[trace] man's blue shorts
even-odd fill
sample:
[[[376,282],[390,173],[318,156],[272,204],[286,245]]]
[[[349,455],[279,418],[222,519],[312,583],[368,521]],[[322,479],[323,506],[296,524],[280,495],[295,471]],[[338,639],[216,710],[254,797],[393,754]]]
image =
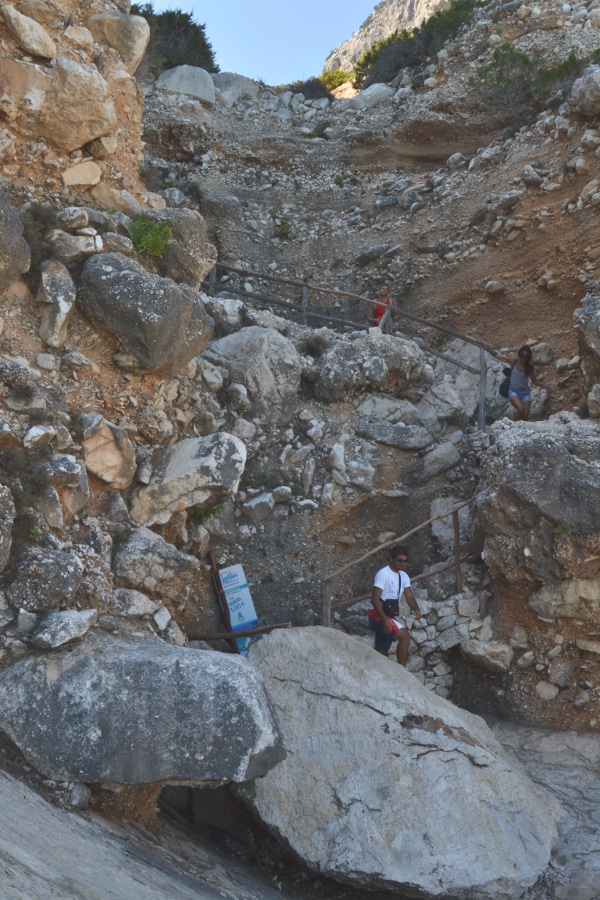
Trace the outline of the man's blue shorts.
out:
[[[387,653],[388,654],[393,642],[393,636],[385,633],[381,620],[377,619],[377,620],[369,618],[369,623],[371,627],[375,632],[375,650]],[[397,634],[400,629],[396,628],[393,632]]]

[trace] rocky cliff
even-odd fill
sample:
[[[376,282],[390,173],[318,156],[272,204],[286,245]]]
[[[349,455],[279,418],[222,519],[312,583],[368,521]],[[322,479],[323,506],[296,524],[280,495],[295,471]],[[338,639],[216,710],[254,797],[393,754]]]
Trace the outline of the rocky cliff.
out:
[[[331,52],[328,56],[325,65],[326,70],[352,70],[361,55],[378,41],[388,37],[396,31],[411,30],[421,25],[441,4],[438,0],[409,0],[408,4],[401,0],[382,0],[354,34]]]
[[[599,204],[597,66],[568,81],[519,129],[509,131],[480,101],[470,78],[505,40],[551,64],[593,53],[598,21],[593,3],[568,9],[549,0],[536,9],[491,3],[423,66],[345,100],[312,100],[237,76],[180,67],[140,90],[131,76],[148,37],[143,25],[121,9],[68,9],[30,0],[2,10],[2,99],[7,146],[0,197],[0,728],[21,755],[21,772],[52,783],[56,802],[113,809],[115,792],[130,811],[144,784],[149,808],[166,781],[182,790],[231,783],[279,839],[312,867],[354,886],[385,886],[415,896],[533,897],[554,886],[555,803],[524,779],[470,710],[524,723],[587,730],[594,744],[600,719],[597,612],[599,358],[596,217]],[[317,778],[323,748],[305,722],[343,720],[355,709],[362,742],[377,732],[393,766],[399,745],[420,828],[410,872],[395,870],[390,884],[385,847],[399,833],[392,812],[378,860],[360,861],[360,805],[380,820],[378,792],[359,778],[360,760],[342,770],[337,728],[328,736],[330,769]],[[406,616],[413,638],[407,673],[393,672],[404,704],[369,692],[388,683],[385,661],[372,654],[364,597],[385,553],[363,560],[333,581],[334,630],[306,628],[321,622],[322,583],[333,571],[431,517],[436,521],[411,539],[410,570],[423,617]],[[240,659],[213,636],[225,629],[212,583],[211,552],[220,565],[243,563],[261,625],[295,625]],[[479,429],[481,344],[512,351],[526,340],[533,345],[539,383],[533,393],[532,422],[516,424],[498,390],[503,366],[486,353],[485,428]],[[429,825],[440,817],[433,783],[467,784],[446,814],[495,835],[473,868],[461,829]],[[361,294],[372,296],[385,279],[401,313],[395,335],[367,328]],[[599,882],[596,856],[581,843],[568,859],[568,878],[581,887],[573,860],[586,859],[585,885]],[[290,821],[287,778],[300,790],[298,820]],[[443,514],[461,504],[458,547]],[[318,824],[308,781],[325,800]],[[492,824],[484,810],[502,800],[502,820]],[[320,828],[332,827],[327,851],[313,840]],[[337,697],[326,682],[331,672],[348,688]],[[162,244],[139,242],[140,210],[145,231]],[[456,584],[454,553],[463,558],[461,590]],[[299,725],[285,711],[291,704],[305,710]],[[82,44],[75,53],[66,42],[73,29]],[[557,841],[570,845],[561,818]],[[435,320],[440,330],[401,314]],[[45,103],[31,107],[29,88]],[[187,799],[192,819],[200,801]]]

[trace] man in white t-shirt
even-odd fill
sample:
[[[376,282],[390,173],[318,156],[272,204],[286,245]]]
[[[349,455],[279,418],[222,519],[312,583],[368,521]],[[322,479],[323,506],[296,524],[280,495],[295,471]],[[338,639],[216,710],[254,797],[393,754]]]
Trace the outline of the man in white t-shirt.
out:
[[[408,559],[408,553],[403,546],[396,546],[391,548],[389,565],[378,571],[375,577],[371,598],[373,607],[368,614],[370,625],[375,632],[375,649],[387,657],[393,642],[397,642],[396,656],[399,664],[406,666],[410,641],[410,635],[405,623],[399,619],[399,601],[403,592],[409,606],[413,612],[416,620],[421,620],[421,613],[411,588],[409,576],[401,569]]]

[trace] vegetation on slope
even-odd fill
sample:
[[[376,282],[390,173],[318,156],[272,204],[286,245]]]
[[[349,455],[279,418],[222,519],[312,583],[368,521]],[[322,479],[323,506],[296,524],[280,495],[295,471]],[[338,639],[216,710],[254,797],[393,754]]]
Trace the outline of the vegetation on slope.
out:
[[[212,47],[206,36],[206,26],[195,22],[192,14],[176,9],[156,13],[150,2],[139,5],[132,3],[131,14],[144,17],[148,22],[151,34],[144,61],[154,78],[163,71],[182,65],[198,66],[210,72],[219,72]]]
[[[590,62],[596,62],[600,55],[597,50],[590,59],[579,59],[572,51],[564,62],[555,67],[545,67],[540,59],[532,58],[508,43],[495,48],[491,62],[480,68],[471,81],[479,95],[483,106],[498,116],[503,123],[509,125],[522,125],[542,110],[554,93],[561,97]]]
[[[412,31],[404,30],[394,33],[388,37],[375,42],[358,60],[354,72],[354,87],[362,89],[379,82],[390,82],[405,68],[413,68],[442,48],[445,42],[456,34],[461,26],[469,20],[475,7],[485,4],[477,0],[452,0],[447,5],[439,9],[419,27]]]

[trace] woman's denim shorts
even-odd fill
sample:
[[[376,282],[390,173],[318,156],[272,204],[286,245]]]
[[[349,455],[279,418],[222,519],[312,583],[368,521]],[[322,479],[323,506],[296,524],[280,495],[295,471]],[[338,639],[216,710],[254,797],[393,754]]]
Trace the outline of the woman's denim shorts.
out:
[[[515,396],[519,398],[522,402],[531,402],[531,393],[527,390],[519,390],[517,391],[509,390],[508,399]]]

